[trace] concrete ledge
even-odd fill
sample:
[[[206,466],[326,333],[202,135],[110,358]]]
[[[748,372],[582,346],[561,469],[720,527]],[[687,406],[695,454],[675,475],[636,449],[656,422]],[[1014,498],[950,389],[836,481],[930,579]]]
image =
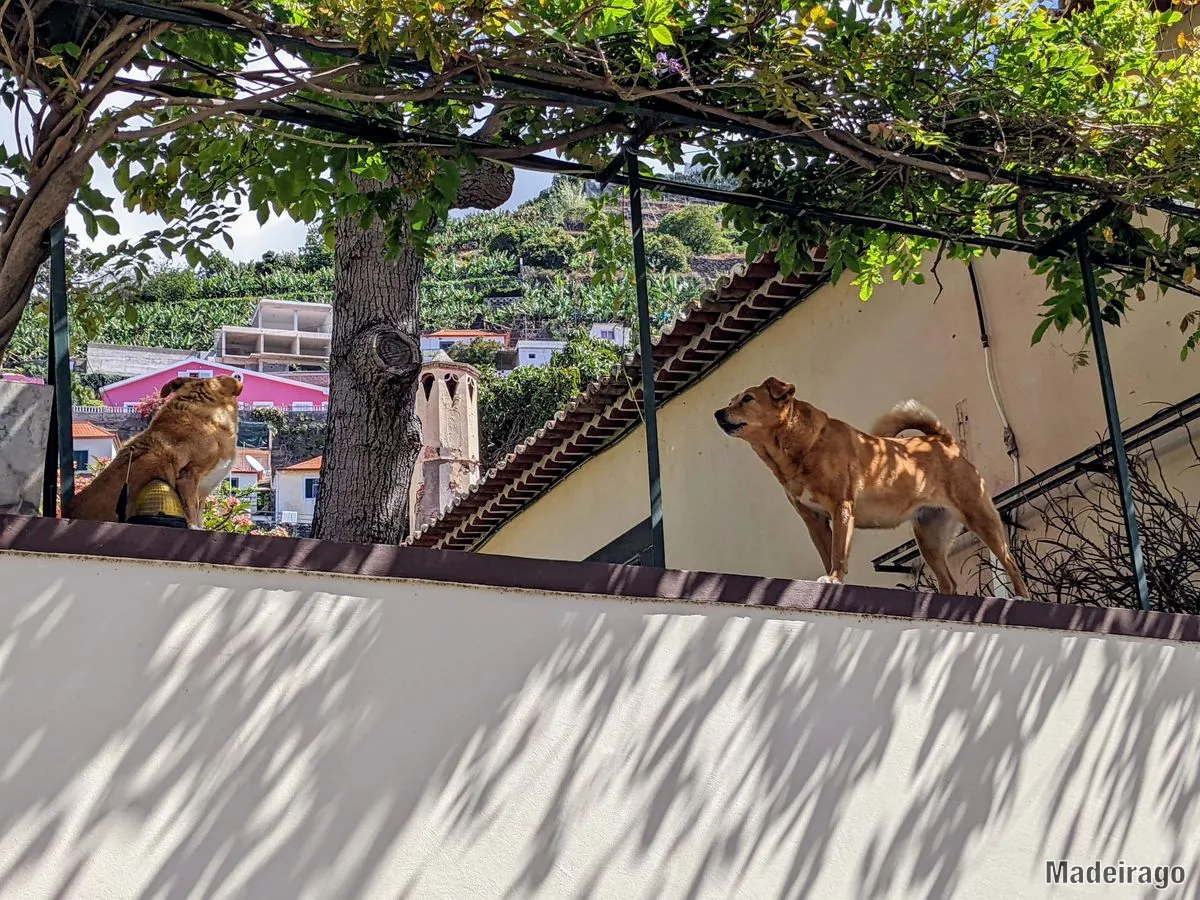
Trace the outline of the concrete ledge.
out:
[[[1089,607],[993,598],[957,597],[878,588],[595,563],[557,561],[379,545],[190,531],[152,527],[0,515],[0,551],[228,566],[265,570],[300,571],[379,578],[406,579],[635,599],[708,602],[865,616],[1007,626],[1200,643],[1200,616]]]

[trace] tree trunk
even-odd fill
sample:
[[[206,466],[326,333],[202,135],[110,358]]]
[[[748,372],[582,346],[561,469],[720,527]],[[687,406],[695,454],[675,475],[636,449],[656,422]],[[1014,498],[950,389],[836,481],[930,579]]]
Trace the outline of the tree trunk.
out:
[[[355,217],[341,217],[335,225],[335,276],[330,366],[330,391],[325,454],[313,526],[313,537],[331,540],[396,544],[408,537],[408,491],[421,445],[421,426],[415,414],[415,396],[421,367],[419,298],[424,259],[409,242],[396,260],[386,259],[383,224],[377,220],[364,233]],[[512,194],[513,170],[487,163],[463,178],[458,203],[479,208],[496,208]],[[356,179],[361,190],[377,190],[391,186]]]
[[[419,294],[424,260],[409,243],[397,259],[387,260],[383,222],[377,220],[364,232],[354,217],[341,217],[335,225],[335,273],[330,368],[330,391],[325,454],[313,526],[314,537],[353,542],[400,543],[407,535],[409,483],[421,444],[421,428],[414,411],[416,386],[421,364],[419,345]],[[378,183],[355,179],[362,190],[380,189]]]
[[[0,365],[30,297],[39,268],[48,256],[47,234],[50,227],[65,216],[83,180],[91,152],[71,146],[72,152],[51,153],[47,162],[30,173],[28,193],[18,201],[7,204],[3,221],[0,225]]]

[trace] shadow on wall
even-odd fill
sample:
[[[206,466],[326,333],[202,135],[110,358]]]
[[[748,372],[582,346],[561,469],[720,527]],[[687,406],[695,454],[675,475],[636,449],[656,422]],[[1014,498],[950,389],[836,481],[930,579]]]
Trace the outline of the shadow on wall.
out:
[[[1148,642],[824,616],[803,618],[734,608],[608,602],[431,585],[272,576],[272,589],[251,586],[262,574],[8,556],[3,565],[24,599],[0,601],[6,631],[0,649],[0,897],[291,898],[594,897],[958,897],[998,835],[1028,834],[1028,854],[989,864],[1030,868],[1029,879],[1041,884],[1045,858],[1122,859],[1182,865],[1199,876],[1200,727],[1195,650]],[[1175,838],[1173,847],[1140,845],[1148,822]]]

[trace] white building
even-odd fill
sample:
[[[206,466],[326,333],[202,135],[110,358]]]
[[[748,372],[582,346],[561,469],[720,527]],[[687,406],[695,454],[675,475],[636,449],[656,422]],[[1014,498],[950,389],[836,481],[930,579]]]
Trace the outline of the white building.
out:
[[[591,325],[590,336],[595,339],[613,343],[620,347],[626,347],[630,344],[632,329],[628,326],[612,322],[598,322]]]
[[[275,519],[277,523],[288,525],[308,525],[312,523],[318,494],[323,457],[318,456],[275,471],[274,478],[275,502]]]
[[[214,358],[221,362],[259,372],[280,372],[295,368],[316,372],[328,368],[332,327],[332,308],[330,304],[265,299],[258,302],[250,326],[222,326],[215,334]]]
[[[491,341],[497,344],[499,350],[506,350],[509,346],[509,334],[505,332],[495,332],[473,329],[444,329],[422,335],[420,339],[420,346],[424,363],[428,362],[440,351],[446,351],[457,344],[481,340]]]
[[[92,342],[87,344],[86,355],[86,368],[89,373],[117,376],[124,378],[146,374],[154,372],[192,357],[193,353],[188,350],[134,346],[124,346]]]
[[[565,347],[566,342],[549,340],[519,340],[516,346],[516,366],[546,366],[554,354]]]
[[[75,472],[87,472],[92,464],[101,459],[111,461],[115,456],[119,448],[119,440],[116,434],[87,421],[81,421],[72,423],[72,436]]]

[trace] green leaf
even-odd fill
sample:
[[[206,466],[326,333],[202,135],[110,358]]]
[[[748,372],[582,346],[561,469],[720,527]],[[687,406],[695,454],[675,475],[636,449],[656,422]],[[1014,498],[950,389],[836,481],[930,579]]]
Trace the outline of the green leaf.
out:
[[[95,215],[95,221],[99,228],[107,234],[111,236],[117,235],[120,231],[120,227],[119,223],[114,217],[106,215]]]
[[[1053,318],[1043,318],[1033,333],[1031,342],[1031,346],[1036,346],[1042,339],[1050,327],[1053,323]]]
[[[664,46],[674,46],[675,42],[671,31],[666,25],[652,25],[649,30],[651,36],[657,44]]]

